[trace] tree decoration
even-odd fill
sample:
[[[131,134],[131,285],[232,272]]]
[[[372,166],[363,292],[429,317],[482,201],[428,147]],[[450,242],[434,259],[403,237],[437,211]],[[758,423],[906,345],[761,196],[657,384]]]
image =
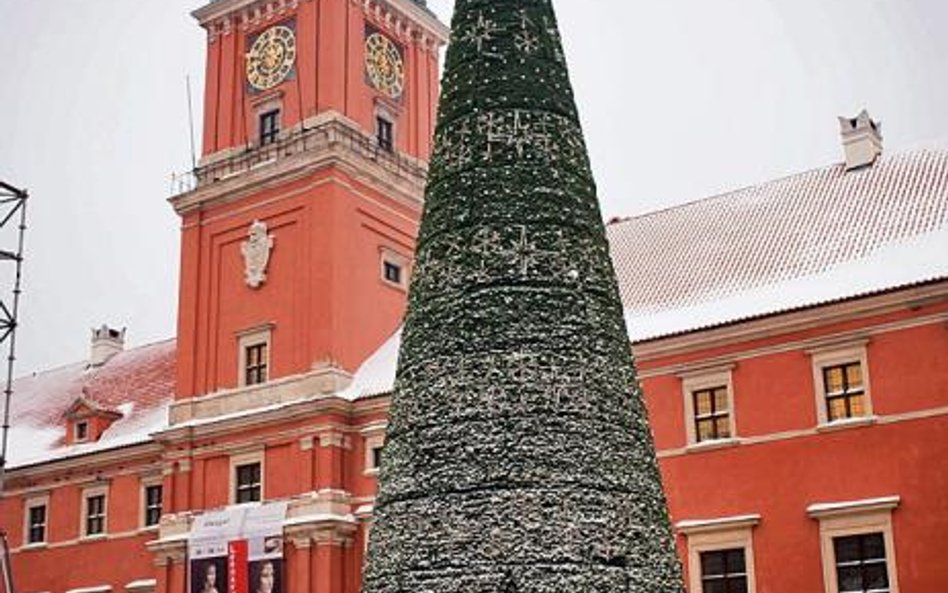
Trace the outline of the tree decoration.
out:
[[[549,0],[457,0],[443,83],[439,117],[387,435],[364,583],[364,593],[682,593],[683,587],[645,407],[637,383],[615,277],[552,5]]]

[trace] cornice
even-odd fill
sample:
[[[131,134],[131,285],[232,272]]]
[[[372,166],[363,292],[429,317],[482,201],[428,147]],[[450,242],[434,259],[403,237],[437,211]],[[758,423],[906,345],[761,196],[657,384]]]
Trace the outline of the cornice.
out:
[[[160,457],[162,453],[161,447],[153,441],[149,441],[136,444],[89,452],[74,456],[38,462],[34,464],[8,468],[6,477],[7,481],[22,480],[27,480],[40,477],[46,479],[52,477],[57,473],[67,472],[72,473],[88,471],[101,472],[105,466],[126,462],[142,457]]]
[[[666,357],[690,353],[808,330],[867,317],[926,306],[948,301],[948,280],[940,280],[931,283],[907,288],[895,289],[877,295],[856,297],[841,302],[816,305],[795,311],[777,313],[757,319],[739,321],[714,328],[700,329],[683,334],[633,343],[633,351],[638,362],[648,362]]]

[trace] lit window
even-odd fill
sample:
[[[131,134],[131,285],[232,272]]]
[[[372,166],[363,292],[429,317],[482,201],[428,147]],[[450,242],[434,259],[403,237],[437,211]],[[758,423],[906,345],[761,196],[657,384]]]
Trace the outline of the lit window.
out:
[[[163,490],[161,485],[150,485],[145,487],[144,516],[144,524],[146,527],[158,525],[160,521],[162,513],[162,506]]]
[[[702,593],[748,593],[745,553],[743,548],[737,548],[728,550],[710,551],[700,553]]]
[[[859,362],[845,364],[826,367],[822,368],[827,411],[827,418],[829,422],[857,417],[865,416],[865,407],[864,403],[865,391],[862,376],[862,368]]]
[[[75,440],[78,442],[86,441],[89,437],[88,430],[88,421],[81,421],[76,423],[75,428]]]
[[[244,385],[255,385],[263,383],[267,381],[267,374],[268,368],[267,357],[267,342],[249,345],[245,347],[245,354]]]
[[[390,152],[394,149],[394,130],[393,123],[384,117],[378,116],[377,118],[377,141],[380,148]]]
[[[86,508],[85,535],[89,536],[105,534],[106,507],[106,498],[104,494],[97,494],[86,497]]]
[[[712,368],[702,367],[682,371],[678,375],[681,381],[685,415],[687,442],[689,446],[712,447],[736,444],[736,428],[733,399],[732,374],[735,365],[729,364]]]
[[[839,593],[890,593],[884,538],[882,532],[833,538],[837,583]]]
[[[840,344],[833,344],[808,351],[812,358],[818,427],[830,430],[842,427],[862,425],[873,421],[871,396],[866,345],[868,340]]]
[[[28,508],[27,543],[32,544],[44,543],[46,538],[47,509],[46,505],[40,505],[38,506],[32,506]]]
[[[250,463],[236,466],[235,471],[236,480],[235,491],[235,502],[239,504],[251,502],[260,502],[262,491],[261,476],[261,463]]]
[[[701,442],[710,440],[730,438],[730,418],[728,390],[726,385],[712,388],[697,390],[692,392],[693,398],[696,441]]]
[[[260,145],[265,146],[274,143],[278,138],[280,127],[279,129],[280,109],[275,109],[261,113],[259,117],[259,129]]]

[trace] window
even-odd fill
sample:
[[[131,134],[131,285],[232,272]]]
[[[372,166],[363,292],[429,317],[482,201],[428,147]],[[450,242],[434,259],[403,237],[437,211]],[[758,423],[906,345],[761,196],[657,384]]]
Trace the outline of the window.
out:
[[[866,349],[867,340],[841,344],[834,344],[808,351],[812,358],[818,426],[829,429],[862,424],[872,421],[872,410]]]
[[[727,550],[700,552],[702,593],[747,593],[747,576],[744,548],[736,548]]]
[[[259,117],[259,130],[260,146],[265,146],[274,143],[278,139],[280,120],[280,109],[273,109],[261,113]]]
[[[900,503],[898,495],[880,498],[847,502],[813,504],[806,511],[812,519],[819,520],[825,593],[898,593],[895,553],[891,516]]]
[[[390,152],[394,150],[394,127],[392,122],[384,117],[380,116],[377,116],[377,141],[380,148]]]
[[[252,502],[258,502],[262,499],[261,463],[248,463],[250,464],[239,465],[235,467],[236,485],[234,500],[237,504]]]
[[[237,376],[240,387],[263,384],[270,380],[269,357],[272,331],[275,326],[271,323],[266,323],[237,333],[238,369]]]
[[[402,271],[401,266],[387,260],[384,264],[384,278],[388,281],[394,284],[401,284]]]
[[[78,442],[86,441],[89,437],[88,430],[88,421],[78,421],[75,426],[75,440]]]
[[[692,392],[693,397],[696,441],[701,442],[710,440],[730,438],[730,419],[728,391],[727,385],[712,388],[696,390]]]
[[[267,381],[268,359],[268,346],[266,342],[249,345],[245,347],[244,384],[249,386],[263,383]]]
[[[105,494],[96,494],[87,496],[86,501],[85,532],[86,536],[100,535],[105,533],[106,509],[106,498]]]
[[[732,372],[735,364],[709,368],[705,367],[688,370],[678,374],[682,382],[682,393],[684,398],[685,420],[688,445],[698,447],[718,446],[736,443],[736,426],[734,414]]]
[[[39,544],[46,542],[47,507],[44,503],[36,506],[29,506],[27,513],[27,544]]]
[[[381,467],[383,452],[384,447],[381,444],[377,446],[373,447],[371,452],[372,456],[372,469],[378,469]]]
[[[862,366],[858,361],[847,364],[826,367],[822,368],[824,389],[827,409],[827,418],[829,422],[864,416],[865,412],[864,402],[865,392],[862,377]]]
[[[146,485],[144,491],[144,526],[148,527],[158,525],[160,521],[162,513],[162,506],[163,490],[161,485]]]
[[[408,284],[407,270],[409,259],[398,252],[387,247],[381,247],[381,265],[380,272],[382,281],[388,285],[403,290],[407,290]]]
[[[374,475],[378,473],[384,454],[385,434],[386,422],[374,422],[363,427],[360,431],[364,437],[364,475]]]
[[[744,515],[740,516],[703,520],[691,520],[678,522],[675,527],[687,540],[688,590],[694,593],[755,593],[756,587],[754,573],[753,530],[760,520],[760,515]]]
[[[888,593],[890,590],[887,570],[884,538],[882,533],[865,534],[833,538],[838,589],[840,593]]]

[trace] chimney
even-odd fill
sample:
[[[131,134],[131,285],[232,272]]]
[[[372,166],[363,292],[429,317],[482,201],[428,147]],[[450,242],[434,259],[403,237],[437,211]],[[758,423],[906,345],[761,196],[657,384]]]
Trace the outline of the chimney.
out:
[[[882,144],[881,123],[872,120],[868,112],[864,109],[857,117],[853,118],[840,117],[841,137],[846,160],[845,165],[847,172],[872,165],[882,152]]]
[[[91,350],[89,363],[91,367],[98,367],[103,365],[113,357],[123,351],[126,329],[118,330],[109,327],[104,324],[99,328],[92,330]]]

